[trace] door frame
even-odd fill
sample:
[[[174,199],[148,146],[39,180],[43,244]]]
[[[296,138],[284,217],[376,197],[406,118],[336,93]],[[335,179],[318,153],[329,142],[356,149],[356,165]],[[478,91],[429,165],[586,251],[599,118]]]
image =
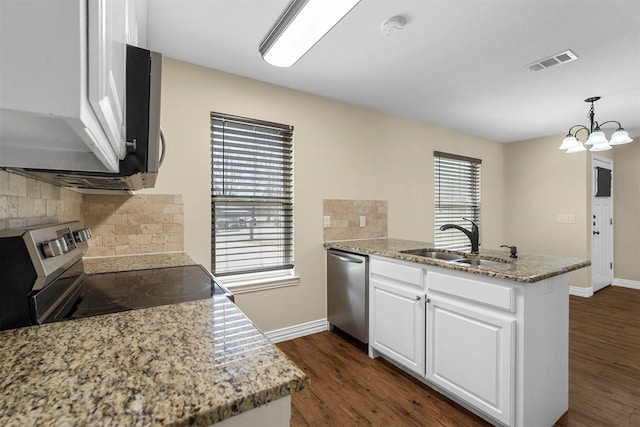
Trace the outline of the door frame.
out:
[[[605,166],[611,170],[611,185],[610,208],[610,214],[611,220],[613,220],[614,210],[614,189],[615,182],[614,167],[614,163],[613,159],[595,155],[592,155],[591,162],[591,184],[590,188],[591,206],[591,218],[589,219],[590,227],[590,239],[591,257],[593,261],[593,251],[594,229],[593,220],[595,201],[596,185],[597,174],[596,176],[595,168],[599,162],[601,166]],[[610,236],[608,244],[611,257],[611,270],[610,285],[613,285],[614,275],[614,225],[612,221]],[[591,286],[594,293],[602,287],[595,290],[593,276],[593,266],[591,269]]]

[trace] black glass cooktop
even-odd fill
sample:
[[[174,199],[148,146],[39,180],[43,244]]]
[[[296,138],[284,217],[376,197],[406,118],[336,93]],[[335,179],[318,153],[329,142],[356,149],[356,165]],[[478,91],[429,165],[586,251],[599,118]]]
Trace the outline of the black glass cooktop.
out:
[[[216,294],[231,295],[216,283],[214,279],[202,266],[195,265],[172,267],[87,275],[77,292],[66,305],[66,309],[52,320],[59,320],[85,317],[94,315],[112,313],[155,306],[209,298]]]

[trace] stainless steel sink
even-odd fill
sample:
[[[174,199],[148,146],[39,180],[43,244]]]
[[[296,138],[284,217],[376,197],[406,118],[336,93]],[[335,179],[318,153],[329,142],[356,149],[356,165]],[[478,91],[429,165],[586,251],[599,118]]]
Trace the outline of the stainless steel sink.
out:
[[[460,259],[455,259],[450,262],[474,267],[485,267],[490,268],[503,267],[507,267],[510,263],[507,261],[496,261],[484,259],[476,258],[458,258]]]
[[[414,249],[412,250],[405,250],[399,252],[410,255],[440,260],[447,261],[459,260],[463,257],[458,254],[451,253],[438,251],[434,251],[429,249]]]
[[[420,257],[428,258],[452,264],[458,264],[462,266],[482,269],[485,268],[491,269],[500,268],[505,268],[510,265],[510,261],[497,259],[491,260],[483,258],[471,258],[462,254],[449,252],[445,252],[432,249],[422,248],[424,249],[413,249],[400,251],[401,253]]]

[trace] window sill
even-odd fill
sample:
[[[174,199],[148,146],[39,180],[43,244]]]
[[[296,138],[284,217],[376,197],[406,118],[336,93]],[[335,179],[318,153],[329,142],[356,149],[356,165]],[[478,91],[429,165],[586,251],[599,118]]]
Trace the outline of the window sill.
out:
[[[259,291],[278,288],[298,285],[300,280],[299,276],[296,276],[293,270],[287,271],[247,274],[232,276],[215,277],[219,283],[227,288],[234,294],[239,294]]]

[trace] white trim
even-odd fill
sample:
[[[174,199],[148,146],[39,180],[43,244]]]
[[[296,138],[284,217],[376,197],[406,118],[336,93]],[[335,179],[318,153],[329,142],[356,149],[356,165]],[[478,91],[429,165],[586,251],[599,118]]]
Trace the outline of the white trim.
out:
[[[300,281],[299,276],[296,276],[293,270],[280,270],[280,271],[257,273],[238,275],[216,277],[217,281],[222,285],[229,289],[233,294],[239,294],[265,290],[278,288],[298,285]]]
[[[320,319],[313,321],[267,332],[264,334],[274,343],[276,343],[293,339],[329,330],[329,324],[327,319]]]
[[[582,297],[589,297],[593,296],[593,288],[591,287],[586,287],[570,286],[569,289],[569,294],[572,295]]]
[[[636,281],[624,279],[620,279],[614,278],[612,285],[612,286],[616,286],[640,290],[640,281]]]

